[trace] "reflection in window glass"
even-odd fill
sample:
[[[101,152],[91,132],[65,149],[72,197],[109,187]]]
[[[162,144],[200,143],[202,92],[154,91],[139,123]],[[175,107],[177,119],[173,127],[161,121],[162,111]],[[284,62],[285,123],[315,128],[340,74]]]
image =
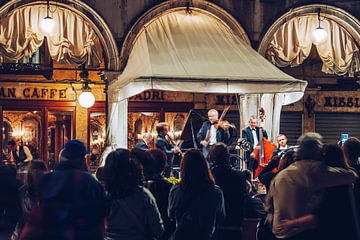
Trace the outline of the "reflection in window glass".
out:
[[[49,111],[48,114],[48,153],[47,158],[48,156],[49,165],[51,169],[58,160],[59,154],[61,150],[64,146],[68,140],[72,139],[72,112],[60,111]]]
[[[160,112],[129,112],[128,117],[128,149],[132,149],[138,141],[142,139],[142,135],[146,132],[147,132],[151,133],[153,137],[152,142],[153,143],[154,143],[154,139],[157,135],[156,130],[156,124],[159,123],[160,116]]]
[[[165,115],[165,121],[169,124],[170,128],[169,134],[172,139],[175,140],[179,140],[180,138],[185,125],[188,114],[187,112],[166,112]]]
[[[90,160],[89,164],[91,169],[96,169],[96,168],[99,164],[100,159],[101,155],[105,148],[106,140],[106,130],[105,128],[106,124],[106,120],[105,113],[103,112],[94,112],[90,113]]]
[[[7,143],[11,140],[15,140],[20,145],[28,147],[33,157],[33,159],[37,159],[41,158],[40,154],[41,144],[41,112],[35,111],[3,111],[3,137],[2,135],[3,142],[3,160],[10,160],[10,152]]]

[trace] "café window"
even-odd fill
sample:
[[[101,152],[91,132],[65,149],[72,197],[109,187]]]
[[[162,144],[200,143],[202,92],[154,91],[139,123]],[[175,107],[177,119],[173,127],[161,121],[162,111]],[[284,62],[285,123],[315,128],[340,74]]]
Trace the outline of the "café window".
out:
[[[28,147],[34,159],[39,159],[41,154],[42,140],[42,130],[41,126],[42,118],[42,111],[24,111],[10,110],[8,111],[3,111],[3,134],[2,138],[5,145],[3,145],[3,160],[10,160],[10,153],[7,144],[10,140],[15,140],[21,145]]]
[[[142,137],[143,134],[147,132],[151,134],[153,138],[152,140],[152,144],[156,143],[155,142],[155,138],[157,135],[156,130],[156,126],[160,121],[160,112],[129,112],[128,115],[128,125],[129,131],[128,142],[129,148],[132,148],[137,142],[141,141]]]
[[[101,111],[94,111],[96,112],[91,112],[89,115],[89,137],[90,155],[89,162],[90,168],[95,170],[99,163],[101,156],[101,155],[105,148],[106,142],[106,119],[105,112]]]
[[[129,101],[128,126],[128,148],[130,149],[134,147],[136,143],[142,139],[142,135],[146,132],[151,133],[152,137],[152,143],[150,144],[150,148],[155,148],[155,144],[157,136],[156,125],[160,122],[167,122],[169,125],[169,131],[168,135],[175,141],[180,139],[183,130],[190,110],[193,109],[193,103],[189,102],[133,102]]]
[[[45,161],[51,169],[58,160],[59,153],[68,140],[75,137],[75,103],[71,102],[51,101],[27,101],[12,101],[0,100],[0,120],[1,132],[0,145],[3,149],[0,153],[2,160],[6,162],[11,160],[11,154],[8,148],[8,142],[14,139],[18,144],[28,147],[32,155],[33,159],[39,159]]]
[[[47,117],[48,121],[47,130],[47,150],[48,148],[47,157],[49,164],[50,168],[54,166],[54,165],[59,159],[59,154],[61,150],[64,146],[68,140],[72,139],[73,133],[72,135],[73,127],[73,112],[69,111],[48,111],[48,115]]]

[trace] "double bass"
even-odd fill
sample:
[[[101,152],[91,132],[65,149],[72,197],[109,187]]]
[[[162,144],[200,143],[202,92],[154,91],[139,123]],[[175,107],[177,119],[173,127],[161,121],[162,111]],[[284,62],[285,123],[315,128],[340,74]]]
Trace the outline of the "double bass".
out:
[[[260,127],[259,136],[259,141],[258,145],[254,148],[253,155],[254,153],[254,157],[258,162],[258,168],[256,169],[254,178],[257,178],[259,174],[264,168],[267,165],[271,158],[275,149],[277,149],[277,147],[275,144],[268,140],[263,136],[263,132],[261,128]],[[259,110],[259,116],[260,122],[259,120],[259,125],[263,124],[265,119],[265,110],[261,107]]]

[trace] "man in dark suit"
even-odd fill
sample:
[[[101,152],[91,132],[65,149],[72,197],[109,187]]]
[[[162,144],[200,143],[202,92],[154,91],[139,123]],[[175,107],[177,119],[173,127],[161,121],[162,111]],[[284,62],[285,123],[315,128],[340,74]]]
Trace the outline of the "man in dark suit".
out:
[[[218,127],[217,129],[214,125],[218,122],[218,114],[217,110],[213,109],[212,109],[208,111],[208,120],[203,123],[197,135],[197,139],[200,144],[202,145],[203,149],[203,153],[206,158],[208,154],[210,147],[218,142],[222,142],[226,144],[228,144],[230,140],[231,137],[229,131],[229,126],[226,126],[222,128]]]
[[[151,137],[152,139],[151,133],[145,132],[142,137],[143,137],[142,140],[135,144],[134,148],[139,148],[137,149],[143,150],[145,151],[149,149],[149,146],[151,142]]]
[[[172,145],[167,138],[168,138],[169,125],[164,122],[162,123],[157,124],[156,129],[158,136],[156,140],[156,148],[159,149],[165,153],[167,157],[167,163],[168,165],[165,170],[165,174],[168,178],[168,176],[171,171],[173,165],[173,161],[174,155],[180,153],[180,148],[178,147],[173,147]]]
[[[258,162],[251,156],[251,154],[254,150],[254,148],[258,145],[259,141],[260,130],[261,132],[262,130],[262,134],[267,140],[268,136],[267,133],[264,127],[263,122],[258,128],[258,121],[256,117],[255,116],[251,116],[249,122],[249,126],[247,127],[242,130],[242,137],[246,139],[249,143],[250,145],[250,150],[246,152],[245,156],[247,164],[247,168],[250,170],[254,171],[257,167],[258,166]]]

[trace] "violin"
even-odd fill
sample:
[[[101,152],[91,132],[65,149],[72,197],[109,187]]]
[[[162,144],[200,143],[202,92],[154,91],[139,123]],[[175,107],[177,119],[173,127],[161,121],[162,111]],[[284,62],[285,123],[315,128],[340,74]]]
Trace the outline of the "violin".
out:
[[[277,148],[276,144],[275,144],[263,137],[263,130],[260,128],[259,135],[259,142],[258,144],[255,148],[253,152],[254,153],[254,157],[258,162],[259,164],[257,169],[256,169],[254,178],[258,177],[260,173],[267,165],[271,158],[275,149]],[[259,120],[260,126],[264,123],[265,115],[265,110],[261,107],[259,110],[259,116],[260,114]]]
[[[229,129],[229,127],[236,128],[236,126],[232,124],[230,124],[227,120],[223,120],[223,119],[225,116],[230,107],[231,106],[229,106],[225,108],[220,117],[219,120],[215,121],[213,124],[215,128],[221,128],[225,130]]]
[[[215,128],[221,128],[225,130],[229,129],[229,127],[236,128],[236,126],[232,124],[231,124],[226,120],[217,120],[219,121],[215,121],[213,124]]]

